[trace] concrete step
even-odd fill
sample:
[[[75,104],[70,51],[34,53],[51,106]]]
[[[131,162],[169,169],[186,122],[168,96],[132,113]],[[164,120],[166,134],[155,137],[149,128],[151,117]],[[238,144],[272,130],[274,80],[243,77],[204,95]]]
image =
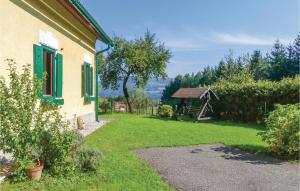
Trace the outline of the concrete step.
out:
[[[95,121],[93,122],[89,122],[85,123],[85,128],[81,130],[78,131],[84,136],[86,136],[90,134],[96,130],[102,127],[106,124],[112,120],[100,120],[99,122]]]

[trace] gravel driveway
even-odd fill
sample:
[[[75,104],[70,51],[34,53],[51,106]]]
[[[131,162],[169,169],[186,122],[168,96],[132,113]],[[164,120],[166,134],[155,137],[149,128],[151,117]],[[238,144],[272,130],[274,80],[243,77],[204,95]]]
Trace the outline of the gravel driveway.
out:
[[[299,191],[298,165],[287,162],[280,161],[269,157],[263,157],[248,153],[235,148],[230,147],[220,144],[203,145],[183,147],[140,149],[133,152],[148,162],[167,182],[178,190],[187,191]]]

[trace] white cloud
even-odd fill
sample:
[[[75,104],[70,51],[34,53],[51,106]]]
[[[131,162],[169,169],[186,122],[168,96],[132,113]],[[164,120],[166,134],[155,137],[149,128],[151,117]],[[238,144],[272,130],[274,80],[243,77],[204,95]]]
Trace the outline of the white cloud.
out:
[[[282,43],[286,45],[290,44],[293,40],[295,36],[277,36],[273,34],[262,34],[258,35],[245,32],[225,32],[213,30],[214,29],[203,31],[202,29],[189,26],[183,26],[175,28],[171,28],[166,26],[162,26],[151,23],[144,26],[134,26],[137,28],[152,28],[152,32],[156,33],[158,38],[165,43],[165,46],[175,52],[200,51],[228,50],[234,46],[254,46],[258,48],[261,46],[272,46],[277,39]],[[132,33],[124,36],[128,39],[133,39],[139,36]]]
[[[164,40],[166,47],[167,47],[174,51],[190,51],[203,50],[203,45],[199,40],[195,39],[194,40],[185,38],[181,38],[177,37],[179,38],[169,38]]]
[[[273,45],[276,40],[279,39],[281,43],[286,44],[288,44],[292,42],[293,38],[287,37],[264,36],[256,36],[247,34],[239,33],[235,34],[223,33],[218,33],[214,32],[213,35],[212,35],[216,43],[220,43],[238,45],[251,45],[264,46],[268,46]]]
[[[283,36],[263,36],[253,35],[245,33],[228,33],[214,32],[202,33],[194,31],[188,30],[183,33],[184,34],[176,35],[172,34],[171,32],[167,33],[164,30],[164,33],[158,35],[163,42],[165,42],[165,45],[173,51],[206,51],[219,49],[228,49],[228,46],[240,45],[249,46],[257,46],[259,49],[259,46],[272,46],[277,39],[282,43],[286,45],[290,44],[293,40],[293,37]]]

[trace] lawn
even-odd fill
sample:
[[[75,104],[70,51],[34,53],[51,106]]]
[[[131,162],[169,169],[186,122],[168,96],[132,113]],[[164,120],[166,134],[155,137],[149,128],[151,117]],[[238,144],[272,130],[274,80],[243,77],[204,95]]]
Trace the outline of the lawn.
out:
[[[101,166],[96,173],[80,173],[68,178],[59,178],[45,177],[39,182],[33,182],[31,181],[19,183],[9,183],[7,182],[0,186],[0,190],[49,190],[53,191],[58,190],[102,190],[117,191],[122,190],[135,191],[144,191],[175,190],[165,183],[160,176],[143,161],[132,153],[132,149],[152,147],[164,147],[213,143],[222,143],[228,145],[235,146],[253,152],[262,151],[266,149],[266,144],[262,142],[256,134],[262,130],[261,126],[224,122],[203,122],[199,123],[164,120],[150,117],[122,114],[114,114],[112,115],[103,115],[102,118],[113,118],[115,120],[88,136],[85,144],[100,149],[104,156]]]

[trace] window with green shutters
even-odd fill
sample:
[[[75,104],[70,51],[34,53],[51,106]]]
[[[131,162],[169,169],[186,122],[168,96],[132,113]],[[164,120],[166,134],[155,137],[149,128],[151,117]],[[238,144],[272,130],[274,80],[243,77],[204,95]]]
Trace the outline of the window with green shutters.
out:
[[[94,101],[93,90],[93,66],[92,68],[91,64],[85,62],[83,65],[83,79],[83,95],[85,100],[88,101]]]
[[[58,105],[60,105],[64,104],[64,100],[62,99],[63,73],[63,56],[55,51],[55,50],[46,46],[42,45],[34,45],[34,71],[35,77],[43,81],[43,87],[39,94],[42,100],[48,101],[52,101],[54,103]]]

